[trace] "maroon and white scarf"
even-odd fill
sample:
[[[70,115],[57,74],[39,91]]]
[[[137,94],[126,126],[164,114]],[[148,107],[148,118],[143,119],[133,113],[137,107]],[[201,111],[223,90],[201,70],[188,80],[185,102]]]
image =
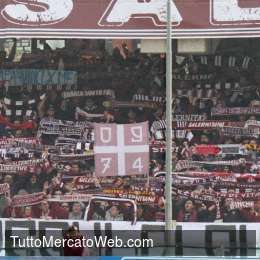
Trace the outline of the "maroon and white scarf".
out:
[[[205,115],[195,114],[176,114],[175,116],[174,114],[174,119],[172,120],[181,121],[204,121],[206,120],[206,116]]]
[[[233,115],[249,115],[260,114],[260,106],[255,106],[257,107],[234,107],[230,108],[224,107],[218,107],[212,108],[211,112],[212,116],[216,116]]]
[[[222,127],[230,125],[230,122],[226,121],[220,121],[212,120],[210,121],[174,121],[173,124],[173,128],[180,129],[200,130],[213,129],[222,128]]]
[[[0,143],[1,147],[3,145],[12,145],[16,143],[21,143],[19,142],[24,143],[34,144],[38,144],[40,143],[39,139],[35,138],[0,138]]]
[[[94,155],[93,151],[88,154],[77,154],[61,155],[51,155],[51,161],[61,162],[62,161],[74,161],[89,160],[93,160]]]
[[[196,63],[204,65],[209,65],[217,67],[230,68],[238,67],[242,70],[248,70],[250,66],[254,64],[254,60],[251,57],[247,56],[241,56],[243,57],[237,56],[228,56],[220,55],[216,54],[218,55],[198,55],[192,56],[192,58]]]
[[[197,145],[193,147],[191,147],[193,154],[198,154],[207,156],[208,155],[245,155],[247,154],[244,146],[243,146],[239,144],[217,144],[215,145]]]
[[[249,120],[245,122],[245,127],[248,128],[258,128],[259,130],[260,126],[260,121],[254,120]]]
[[[46,199],[50,202],[88,202],[90,200],[91,196],[90,194],[72,194],[70,195],[55,195],[50,198]]]
[[[37,167],[41,167],[41,168],[46,170],[47,169],[50,167],[50,163],[47,160],[43,159],[35,159],[37,160],[33,160],[19,161],[6,164],[0,164],[0,173],[16,174],[20,174],[32,172],[35,172],[35,168]]]
[[[24,166],[34,166],[45,163],[46,161],[46,159],[34,159],[32,160],[28,160],[18,161],[14,161],[9,164],[9,165]]]
[[[242,173],[244,174],[239,173],[219,172],[213,172],[195,171],[187,171],[183,172],[175,172],[173,173],[182,176],[186,176],[196,178],[194,177],[203,178],[216,177],[231,178],[232,180],[235,178],[242,181],[246,181],[249,183],[260,180],[260,176],[259,174],[251,173]]]
[[[250,209],[254,208],[254,201],[239,201],[235,200],[237,201],[232,201],[230,204],[230,208],[231,210],[236,209],[250,208]]]
[[[12,207],[18,207],[29,206],[36,205],[42,202],[45,198],[45,193],[41,192],[37,193],[36,193],[24,195],[15,195],[12,199]]]
[[[235,97],[237,95],[233,92],[244,92],[252,90],[250,89],[255,89],[255,86],[249,86],[241,88],[238,82],[227,82],[223,83],[217,82],[213,84],[209,84],[208,82],[203,84],[198,84],[194,87],[196,88],[188,89],[177,89],[177,97],[184,97],[182,96],[189,97],[195,97],[199,99],[211,99],[215,97],[216,93],[227,90],[231,90],[234,94]]]
[[[21,165],[9,164],[0,164],[0,173],[15,173],[26,172],[28,168],[28,166]]]
[[[119,197],[117,198],[131,199],[136,201],[140,203],[155,203],[158,198],[154,193],[154,192],[142,190],[129,190],[110,188],[112,189],[105,189],[104,188],[103,193],[112,196]]]
[[[49,120],[51,119],[42,119],[40,123],[40,127],[38,128],[37,137],[39,138],[42,134],[46,134],[62,136],[82,136],[85,132],[86,128],[87,129],[93,128],[92,124],[88,122],[80,122],[66,121],[55,119]]]
[[[213,78],[214,76],[214,74],[186,74],[174,73],[173,75],[173,79],[176,80],[195,81],[193,80],[207,81]]]
[[[244,160],[243,160],[239,159],[241,160],[237,160],[219,161],[197,161],[183,160],[179,160],[176,165],[175,168],[178,172],[179,171],[186,169],[191,169],[203,167],[203,165],[223,166],[240,166],[238,165],[244,164]]]
[[[98,90],[94,90],[76,91],[70,91],[64,92],[63,91],[62,96],[65,100],[66,98],[81,97],[92,97],[103,96],[108,97],[115,98],[115,94],[114,90],[110,89],[96,89]]]
[[[157,103],[164,102],[165,100],[165,98],[161,96],[150,96],[142,94],[134,94],[132,100],[133,102],[146,101],[159,102]]]
[[[236,127],[223,127],[219,130],[222,135],[227,136],[235,136],[248,137],[252,137],[256,138],[258,137],[260,133],[260,129],[259,128],[255,128],[251,129],[252,128]]]

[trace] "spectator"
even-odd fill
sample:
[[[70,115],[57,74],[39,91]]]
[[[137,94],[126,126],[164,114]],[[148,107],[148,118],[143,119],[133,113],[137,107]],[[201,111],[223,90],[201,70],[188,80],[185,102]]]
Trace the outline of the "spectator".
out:
[[[246,222],[260,222],[260,201],[255,201],[254,204],[254,208],[250,209],[251,210],[243,209],[241,212],[243,217],[245,218]]]
[[[43,201],[40,206],[39,210],[37,212],[37,216],[38,218],[49,219],[68,219],[68,211],[60,206],[58,203],[52,203],[51,205],[47,202],[49,201]]]
[[[185,201],[183,209],[180,210],[177,217],[177,221],[182,222],[197,222],[198,218],[196,209],[195,208],[194,202],[191,200],[189,199]]]
[[[84,249],[83,242],[80,243],[80,245],[77,241],[83,240],[83,235],[81,234],[76,226],[71,226],[69,228],[65,234],[64,239],[65,239],[67,243],[65,244],[64,251],[64,256],[83,256],[83,253],[86,257],[88,254],[88,253],[87,249]],[[68,241],[70,240],[74,240],[74,243],[70,243],[70,245]],[[72,244],[74,244],[74,246],[69,246]]]
[[[41,184],[40,185],[38,178],[37,180],[37,175],[33,174],[30,178],[29,181],[26,186],[26,190],[30,193],[36,193],[42,191]]]
[[[144,210],[143,205],[142,207],[141,205],[137,207],[137,221],[145,221],[144,212]]]
[[[28,206],[27,205],[24,209],[23,219],[24,218],[28,218],[31,219],[29,218],[34,218],[32,207]]]
[[[244,222],[244,218],[239,209],[232,209],[231,204],[232,206],[233,199],[229,198],[226,198],[224,203],[223,212],[223,222]]]
[[[81,203],[77,202],[75,202],[72,207],[72,211],[69,214],[69,219],[82,220],[83,218],[83,209]]]
[[[114,205],[110,207],[106,212],[105,220],[108,221],[123,221],[123,216],[124,215],[120,214],[120,211],[117,205]]]

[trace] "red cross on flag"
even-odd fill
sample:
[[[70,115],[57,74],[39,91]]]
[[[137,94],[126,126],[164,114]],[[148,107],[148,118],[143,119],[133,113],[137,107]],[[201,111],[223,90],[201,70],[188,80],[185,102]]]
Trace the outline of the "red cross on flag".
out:
[[[119,176],[143,174],[148,174],[149,170],[149,147],[148,126],[148,122],[143,122],[143,123],[119,125],[115,124],[94,124],[95,146],[94,145],[95,160],[95,170],[96,176]]]

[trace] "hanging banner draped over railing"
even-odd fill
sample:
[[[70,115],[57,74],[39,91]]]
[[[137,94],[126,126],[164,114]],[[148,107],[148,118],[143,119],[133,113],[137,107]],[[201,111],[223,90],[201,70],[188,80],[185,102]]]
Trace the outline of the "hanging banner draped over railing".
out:
[[[166,0],[160,0],[141,1],[135,0],[109,0],[95,1],[87,0],[83,1],[63,0],[27,0],[25,1],[1,1],[0,7],[1,11],[0,20],[0,37],[15,37],[13,36],[25,37],[64,38],[166,38]],[[172,18],[173,38],[180,38],[203,37],[213,38],[218,37],[244,37],[260,35],[260,30],[259,26],[260,18],[260,4],[258,0],[245,1],[235,0],[203,0],[195,1],[172,0],[171,10]]]

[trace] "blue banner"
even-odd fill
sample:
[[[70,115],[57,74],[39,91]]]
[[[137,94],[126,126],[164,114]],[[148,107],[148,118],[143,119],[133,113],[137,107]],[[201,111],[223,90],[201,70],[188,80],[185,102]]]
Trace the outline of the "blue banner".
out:
[[[46,70],[30,69],[16,69],[18,70],[12,69],[14,70],[0,70],[0,81],[7,81],[9,82],[9,86],[16,86],[37,85],[73,85],[77,84],[77,72],[73,71]]]

